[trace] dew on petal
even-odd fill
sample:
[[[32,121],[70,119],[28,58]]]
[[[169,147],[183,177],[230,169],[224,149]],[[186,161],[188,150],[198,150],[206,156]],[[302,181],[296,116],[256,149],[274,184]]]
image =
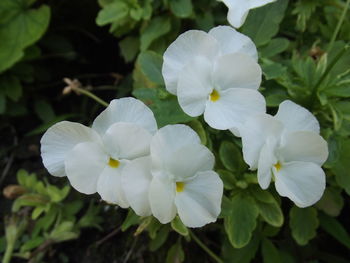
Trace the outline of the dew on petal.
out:
[[[214,102],[220,99],[220,95],[217,90],[214,89],[210,95],[210,100]]]
[[[108,164],[110,167],[114,168],[118,168],[120,164],[120,162],[119,161],[112,158],[110,158]]]
[[[176,182],[176,192],[183,192],[185,184],[184,182]]]

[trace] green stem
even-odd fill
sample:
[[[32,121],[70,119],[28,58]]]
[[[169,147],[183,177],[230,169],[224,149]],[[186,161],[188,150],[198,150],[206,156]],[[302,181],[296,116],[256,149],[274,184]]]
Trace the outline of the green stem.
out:
[[[344,8],[342,13],[335,30],[332,36],[330,43],[328,47],[328,52],[332,50],[335,41],[343,23],[350,4],[350,0],[347,0],[347,1]]]
[[[190,229],[189,231],[190,235],[197,244],[211,257],[218,263],[223,263],[223,260],[221,259],[205,245]]]
[[[108,103],[95,95],[89,91],[88,90],[77,87],[74,87],[74,91],[75,90],[79,93],[83,94],[91,98],[102,105],[106,107],[108,107]]]
[[[309,105],[310,105],[309,109],[312,110],[315,101],[317,97],[317,92],[320,86],[324,80],[328,75],[333,68],[341,57],[343,56],[345,52],[349,49],[350,45],[346,45],[340,50],[328,66],[324,73],[323,74],[314,87],[311,94],[310,99]]]
[[[14,244],[8,243],[6,247],[6,250],[3,258],[2,263],[10,263],[10,261],[12,257],[14,246]]]

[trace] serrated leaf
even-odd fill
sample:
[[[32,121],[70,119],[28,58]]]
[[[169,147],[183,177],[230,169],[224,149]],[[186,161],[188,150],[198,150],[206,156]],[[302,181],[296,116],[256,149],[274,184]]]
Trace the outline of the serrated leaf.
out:
[[[292,235],[296,242],[300,245],[305,245],[312,239],[316,236],[316,229],[318,228],[319,222],[317,216],[317,211],[314,207],[303,208],[299,208],[295,206],[290,210],[290,220],[289,224],[292,231]]]
[[[102,26],[115,22],[117,22],[127,16],[129,11],[127,4],[121,1],[115,1],[113,2],[108,4],[101,10],[99,12],[97,16],[96,21],[97,25]]]
[[[256,226],[256,220],[259,213],[259,210],[253,198],[246,196],[242,194],[238,194],[232,198],[232,207],[231,214],[225,218],[224,224],[227,235],[233,247],[237,248],[241,248],[248,244],[252,236],[252,233]]]

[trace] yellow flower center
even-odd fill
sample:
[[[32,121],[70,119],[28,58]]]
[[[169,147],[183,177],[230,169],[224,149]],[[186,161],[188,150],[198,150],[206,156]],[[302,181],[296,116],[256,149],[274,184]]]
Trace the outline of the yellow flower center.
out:
[[[108,164],[110,167],[114,168],[118,168],[120,164],[120,162],[119,161],[112,158],[110,158]]]
[[[176,182],[176,192],[182,192],[184,189],[185,183],[183,182]]]
[[[217,91],[217,90],[214,89],[210,95],[210,100],[214,102],[220,99],[220,95]]]
[[[282,167],[282,166],[280,162],[277,162],[274,166],[278,172]]]

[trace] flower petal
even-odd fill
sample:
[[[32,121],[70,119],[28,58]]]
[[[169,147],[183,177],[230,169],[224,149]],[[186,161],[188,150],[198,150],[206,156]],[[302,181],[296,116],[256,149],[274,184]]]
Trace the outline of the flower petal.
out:
[[[149,189],[152,178],[151,169],[151,158],[148,156],[136,159],[128,163],[124,168],[122,172],[122,183],[125,194],[128,201],[131,207],[137,215],[142,216],[151,216],[151,210],[148,195],[149,197]]]
[[[261,82],[262,72],[260,66],[248,55],[244,53],[234,53],[219,57],[214,65],[213,80],[215,86],[221,91],[226,90],[232,88],[241,88],[257,90],[259,87]],[[187,86],[188,89],[191,86]]]
[[[328,155],[328,146],[326,141],[319,135],[313,132],[305,131],[300,131],[286,134],[283,139],[283,145],[279,148],[278,153],[282,157],[285,162],[297,161],[306,162],[312,162],[317,164],[321,166],[327,159]]]
[[[131,160],[140,157],[148,155],[150,150],[149,149],[152,136],[148,131],[141,126],[131,123],[122,123],[115,123],[108,129],[103,137],[103,139],[106,149],[111,156],[115,159],[124,159]]]
[[[154,176],[151,182],[149,190],[149,198],[152,214],[163,224],[171,222],[175,216],[177,212],[176,207],[174,203],[175,193],[175,183],[169,178],[165,175],[163,176]]]
[[[281,121],[285,126],[286,132],[301,131],[310,131],[314,132],[319,133],[320,129],[319,124],[317,120],[311,112],[304,108],[289,100],[287,100],[282,102],[279,106],[278,112],[275,116],[275,118]]]
[[[263,6],[269,3],[275,2],[277,0],[249,0],[249,4],[251,9]]]
[[[265,112],[266,106],[264,97],[257,91],[249,89],[233,88],[231,89],[225,90],[219,93],[220,97],[217,101],[208,101],[206,107],[204,114],[204,118],[207,123],[213,128],[221,130],[224,130],[232,128],[240,129],[242,125],[246,120],[249,116]]]
[[[79,143],[84,142],[94,142],[92,141],[100,142],[100,138],[98,134],[92,129],[78,123],[71,122],[67,121],[62,121],[54,125],[47,130],[41,139],[41,154],[43,161],[44,166],[46,167],[50,174],[60,177],[66,176],[64,162],[66,156],[73,147]]]
[[[243,126],[240,130],[240,134],[242,138],[242,147],[243,155],[245,162],[249,165],[251,170],[257,169],[261,149],[269,137],[279,139],[282,133],[283,129],[283,124],[271,116],[267,114],[258,114],[247,119]]]
[[[214,87],[211,78],[211,73],[213,68],[211,62],[207,59],[203,57],[198,57],[190,61],[183,69],[179,74],[177,94],[179,103],[184,112],[193,117],[201,115],[204,111],[207,100]]]
[[[247,1],[227,0],[222,0],[224,3],[229,9],[228,13],[227,18],[229,22],[233,27],[238,28],[242,26],[245,21],[249,11],[250,7],[249,2]]]
[[[277,192],[282,196],[288,197],[290,199],[299,207],[305,207],[310,206],[317,202],[321,198],[325,188],[325,176],[324,172],[320,166],[316,164],[308,162],[292,162],[283,164],[279,172],[275,173],[275,184]]]
[[[121,162],[118,168],[114,168],[107,165],[101,174],[98,179],[97,186],[97,191],[100,195],[102,199],[108,203],[115,204],[123,208],[129,207],[129,203],[126,198],[122,184],[121,179],[122,181],[122,171],[126,164]]]
[[[116,123],[120,122],[133,123],[141,126],[147,130],[152,134],[156,133],[157,128],[157,124],[152,111],[141,101],[131,97],[112,100],[107,108],[97,116],[93,123],[92,128],[102,135],[107,131],[110,126]]]
[[[169,162],[173,156],[173,154],[181,148],[187,145],[200,144],[200,139],[196,132],[189,127],[185,125],[178,124],[176,125],[168,125],[163,127],[156,133],[152,139],[150,149],[152,158],[152,162],[153,168],[162,170],[165,163]]]
[[[258,171],[257,175],[259,184],[262,189],[267,189],[270,183],[272,174],[272,169],[273,165],[277,163],[277,160],[274,153],[276,145],[278,141],[274,138],[268,138],[265,143],[262,147],[260,152],[258,164]]]
[[[217,56],[219,52],[219,47],[217,41],[211,36],[204,31],[194,30],[190,30],[180,35],[170,46],[169,46],[165,52],[163,57],[164,61],[163,60],[162,74],[165,81],[166,89],[171,93],[175,95],[177,94],[177,85],[179,75],[183,68],[187,63],[193,59],[198,56],[204,57],[211,60]]]
[[[99,177],[107,165],[110,156],[107,155],[99,144],[90,142],[84,142],[76,145],[68,154],[65,160],[65,168],[67,176],[72,186],[77,190],[82,193],[89,194],[94,194],[97,190],[97,182]]]
[[[199,172],[195,178],[189,181],[185,182],[184,189],[183,191],[176,194],[175,201],[179,216],[182,222],[189,227],[201,227],[208,223],[215,222],[221,210],[221,203],[223,192],[223,183],[217,174],[212,171],[205,171],[203,172]]]
[[[171,157],[166,163],[166,170],[170,172],[174,177],[176,181],[180,181],[185,180],[194,176],[197,172],[201,171],[205,171],[212,170],[215,162],[215,158],[213,154],[204,146],[200,144],[190,144],[181,148],[177,151],[173,153]]]
[[[226,54],[237,53],[235,52],[245,53],[252,57],[256,62],[258,59],[258,55],[256,47],[254,43],[250,38],[243,34],[238,32],[233,28],[229,26],[217,26],[210,30],[208,34],[214,37],[218,42],[220,46],[220,50],[222,55]]]

